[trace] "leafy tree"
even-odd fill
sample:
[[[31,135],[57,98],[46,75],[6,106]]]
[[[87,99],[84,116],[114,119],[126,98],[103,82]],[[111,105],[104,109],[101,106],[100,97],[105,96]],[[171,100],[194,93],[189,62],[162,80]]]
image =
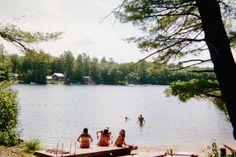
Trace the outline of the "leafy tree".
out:
[[[50,64],[51,62],[50,67],[52,73],[64,73],[64,69],[66,69],[64,67],[63,58],[59,57],[52,57],[52,62],[51,60]]]
[[[145,61],[141,62],[141,63],[137,65],[137,75],[139,84],[148,84],[149,83],[147,71],[148,67],[148,63]]]
[[[119,76],[120,84],[127,84],[128,82],[128,77],[130,70],[131,64],[129,63],[122,63],[124,64],[119,64]]]
[[[102,83],[104,84],[108,84],[109,80],[109,76],[108,75],[109,71],[109,67],[110,67],[109,63],[104,56],[101,60],[101,71]]]
[[[34,49],[32,45],[42,41],[57,40],[62,34],[62,32],[47,33],[37,32],[32,33],[27,31],[24,31],[17,27],[17,26],[13,24],[9,24],[3,25],[1,22],[0,25],[0,38],[16,46],[17,47],[23,52],[29,53],[38,52],[38,50]],[[31,65],[32,62],[32,64],[35,63],[29,60],[27,61],[29,62],[24,64],[26,65],[23,65],[24,72],[23,77],[26,76],[27,80],[33,82],[41,83],[45,83],[45,79],[44,81],[43,78],[39,79],[37,82],[38,77],[34,76],[38,73],[35,73],[36,69],[36,65]],[[35,70],[29,69],[27,69],[27,65],[29,67],[34,67]],[[40,53],[42,57],[42,53],[39,50],[39,55]],[[15,66],[13,70],[17,70],[15,68]],[[41,75],[42,78],[44,75]],[[43,66],[41,63],[39,64]],[[33,57],[33,55],[30,56]]]
[[[180,60],[179,65],[187,66],[184,63],[195,65],[211,61],[214,67],[213,72],[215,73],[218,84],[218,89],[213,86],[208,86],[209,90],[203,90],[202,95],[214,97],[219,97],[225,103],[229,117],[231,121],[234,130],[233,133],[236,140],[236,98],[234,90],[236,89],[236,75],[233,75],[236,71],[235,61],[231,52],[230,43],[235,44],[236,36],[232,26],[229,22],[233,22],[235,19],[235,12],[236,6],[235,1],[231,0],[124,0],[122,4],[115,11],[117,16],[121,22],[131,22],[135,25],[140,27],[143,31],[145,35],[141,37],[128,39],[131,41],[137,42],[139,47],[145,51],[151,52],[145,59],[156,54],[156,62],[161,63],[167,63],[176,59],[185,59],[185,61]],[[195,58],[194,56],[207,53],[211,54],[209,59]],[[187,96],[192,88],[189,87],[185,93]],[[191,56],[192,59],[188,60],[182,57],[187,57]],[[194,86],[199,86],[198,82],[192,81],[195,82]]]
[[[0,55],[0,145],[14,145],[18,142],[19,134],[16,129],[17,125],[18,106],[18,102],[16,100],[16,93],[11,88],[11,83],[6,81],[10,81],[9,80],[11,69],[11,67],[10,62],[4,54],[4,49],[2,45],[1,44]]]
[[[84,72],[85,76],[90,76],[91,74],[91,61],[90,56],[85,54],[85,53],[82,54],[83,58],[84,68]]]
[[[26,83],[35,82],[33,83],[42,84],[46,84],[47,80],[46,81],[46,76],[49,75],[50,71],[49,72],[50,60],[51,56],[47,54],[42,51],[38,52],[31,51],[27,51],[26,53],[25,51],[25,55],[22,61],[20,71],[20,79],[21,79]]]
[[[9,42],[18,47],[24,52],[26,50],[31,50],[33,49],[32,44],[33,44],[44,41],[57,40],[62,34],[62,32],[47,33],[37,32],[32,33],[27,31],[24,31],[17,27],[16,25],[12,24],[8,24],[4,25],[0,23],[0,37],[6,41]]]
[[[8,59],[4,54],[4,49],[3,45],[0,45],[0,81],[7,80],[9,80],[11,69],[10,61]]]
[[[117,64],[112,64],[112,65],[109,70],[108,77],[109,77],[109,81],[108,84],[115,85],[115,84],[119,84],[119,80],[117,76],[119,75],[119,68]]]
[[[62,60],[63,58],[64,68],[64,73],[66,77],[66,80],[70,82],[73,74],[73,70],[74,58],[71,52],[69,51],[65,51],[63,55],[61,55]]]
[[[78,82],[82,84],[86,83],[85,82],[84,77],[83,77],[85,72],[84,71],[83,59],[82,55],[78,55],[76,60],[75,61],[73,69],[73,81]]]
[[[98,59],[94,57],[93,59],[92,57],[91,66],[91,77],[96,84],[101,84],[102,80],[101,79],[101,71],[100,67],[98,63]]]
[[[16,129],[17,125],[18,105],[18,103],[16,97],[16,92],[12,90],[10,82],[4,81],[1,80],[0,85],[0,145],[15,145],[17,142],[19,138],[19,134]],[[27,52],[31,51],[33,52],[35,51],[32,45],[38,42],[58,39],[59,37],[62,33],[61,32],[49,33],[45,33],[37,32],[33,33],[26,31],[24,31],[17,27],[16,25],[12,24],[8,24],[4,25],[0,22],[0,38],[8,42],[9,42],[18,47],[24,52],[27,51]],[[6,66],[8,63],[3,55],[2,46],[0,46],[1,50],[0,56],[0,63],[7,63],[5,64],[1,64],[0,67],[0,74],[4,80],[8,79],[10,67],[8,70],[8,66]]]
[[[0,81],[0,145],[8,145],[6,146],[14,145],[16,144],[19,138],[19,134],[16,129],[17,125],[17,117],[19,109],[18,108],[18,103],[16,100],[16,92],[11,89],[11,83],[10,83],[6,81],[2,81],[1,83]]]
[[[11,72],[13,73],[17,73],[19,69],[20,59],[19,55],[15,54],[12,54],[8,56],[9,59],[12,65],[11,68],[12,66]]]

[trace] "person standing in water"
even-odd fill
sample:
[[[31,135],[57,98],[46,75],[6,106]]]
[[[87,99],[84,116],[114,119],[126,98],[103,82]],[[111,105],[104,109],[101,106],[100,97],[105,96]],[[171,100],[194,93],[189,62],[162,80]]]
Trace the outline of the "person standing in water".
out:
[[[141,113],[138,118],[138,122],[140,126],[143,126],[145,122],[144,118]]]

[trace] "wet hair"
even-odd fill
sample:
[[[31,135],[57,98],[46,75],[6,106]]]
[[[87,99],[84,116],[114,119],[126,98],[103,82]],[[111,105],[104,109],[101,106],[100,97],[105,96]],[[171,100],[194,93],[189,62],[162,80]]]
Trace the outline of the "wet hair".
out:
[[[106,134],[110,133],[109,132],[109,130],[108,129],[104,129],[103,133]]]
[[[88,128],[84,128],[83,131],[83,133],[87,134],[88,132]]]
[[[123,129],[121,129],[119,133],[121,135],[124,137],[125,137],[125,130]]]

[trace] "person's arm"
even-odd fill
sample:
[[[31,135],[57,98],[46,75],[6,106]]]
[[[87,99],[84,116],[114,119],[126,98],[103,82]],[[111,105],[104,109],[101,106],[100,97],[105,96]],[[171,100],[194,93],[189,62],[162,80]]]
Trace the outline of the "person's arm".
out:
[[[117,145],[117,143],[118,137],[117,137],[113,145],[113,147]]]
[[[125,141],[125,138],[123,138],[123,144],[126,146],[127,145]]]
[[[81,134],[77,139],[78,142],[82,142],[80,140],[81,136]]]
[[[91,140],[92,143],[93,141],[93,139],[90,134],[89,137]]]
[[[96,133],[97,139],[99,138],[98,133],[101,133],[101,131],[97,131]]]

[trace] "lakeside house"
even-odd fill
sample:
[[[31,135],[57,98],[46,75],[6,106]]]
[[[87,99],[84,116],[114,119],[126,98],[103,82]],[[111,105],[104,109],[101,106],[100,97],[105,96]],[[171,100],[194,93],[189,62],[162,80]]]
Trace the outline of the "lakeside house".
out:
[[[83,77],[85,81],[85,84],[90,84],[94,85],[95,83],[91,77],[89,76],[85,76]]]
[[[47,77],[48,80],[59,81],[64,81],[65,79],[65,78],[64,74],[60,73],[54,73],[50,76],[52,77],[48,76]]]

